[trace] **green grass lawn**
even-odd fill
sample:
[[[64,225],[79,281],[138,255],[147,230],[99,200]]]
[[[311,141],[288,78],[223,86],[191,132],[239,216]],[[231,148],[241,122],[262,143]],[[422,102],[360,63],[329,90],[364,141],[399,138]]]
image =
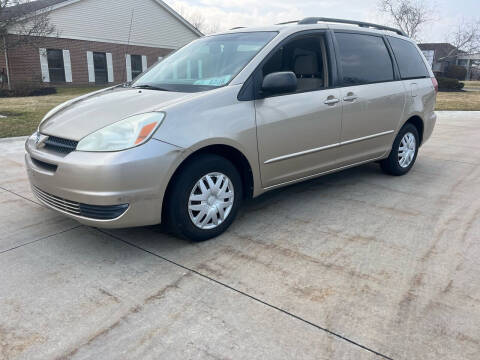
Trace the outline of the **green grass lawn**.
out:
[[[0,117],[0,138],[7,137],[30,135],[36,130],[39,123],[43,117],[49,110],[63,102],[87,93],[95,91],[103,87],[71,87],[57,88],[57,94],[44,96],[30,97],[22,97],[0,98],[0,115],[7,116],[6,118]]]

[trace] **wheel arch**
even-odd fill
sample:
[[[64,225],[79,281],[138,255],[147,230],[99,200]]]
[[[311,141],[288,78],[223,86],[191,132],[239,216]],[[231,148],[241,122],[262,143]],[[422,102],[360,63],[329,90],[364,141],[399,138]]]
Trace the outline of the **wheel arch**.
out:
[[[422,118],[418,115],[413,115],[409,117],[402,126],[403,126],[408,123],[410,123],[416,127],[419,135],[420,144],[421,146],[423,142],[424,126],[424,122]]]
[[[253,198],[255,181],[251,165],[246,156],[237,148],[231,145],[217,143],[217,144],[204,145],[203,147],[199,147],[192,151],[177,167],[170,178],[170,179],[166,188],[163,203],[163,209],[162,213],[165,214],[165,206],[168,202],[171,187],[176,177],[188,163],[205,154],[215,154],[223,157],[232,162],[232,163],[237,169],[242,179],[242,183],[244,191],[244,198]]]

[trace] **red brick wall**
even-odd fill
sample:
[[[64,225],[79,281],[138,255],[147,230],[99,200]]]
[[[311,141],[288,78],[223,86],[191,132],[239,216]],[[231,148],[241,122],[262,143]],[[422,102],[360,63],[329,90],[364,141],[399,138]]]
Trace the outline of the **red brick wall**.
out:
[[[1,70],[5,68],[5,57],[4,53],[0,51],[0,73],[1,71]]]
[[[32,84],[53,86],[60,85],[95,85],[88,80],[87,51],[112,53],[114,76],[115,83],[121,83],[126,81],[126,75],[125,54],[146,55],[148,66],[150,66],[156,62],[160,56],[165,56],[173,50],[167,49],[107,43],[57,38],[42,38],[36,43],[35,47],[30,45],[19,47],[12,49],[8,51],[11,83],[14,87],[26,84]],[[39,48],[50,48],[55,49],[70,50],[70,54],[72,70],[73,83],[43,83],[41,79],[41,68],[40,63]],[[0,72],[2,67],[2,61],[0,58]]]

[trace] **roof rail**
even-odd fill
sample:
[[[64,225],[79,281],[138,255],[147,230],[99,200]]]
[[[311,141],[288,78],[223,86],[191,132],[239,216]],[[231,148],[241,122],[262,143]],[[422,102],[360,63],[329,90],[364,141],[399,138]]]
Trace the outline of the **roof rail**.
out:
[[[244,26],[237,26],[239,27],[234,27],[228,30],[233,30],[245,28]]]
[[[285,25],[295,23],[299,23],[300,20],[296,20],[292,21],[289,21],[276,24],[277,25]]]
[[[385,30],[397,33],[397,34],[402,36],[409,37],[401,30],[386,26],[365,22],[350,20],[332,18],[316,17],[310,17],[297,21],[291,21],[278,24],[279,25],[284,25],[294,23],[301,25],[311,24],[315,24],[318,22],[326,22],[348,24],[357,25],[361,27],[368,28],[372,28],[381,30]]]

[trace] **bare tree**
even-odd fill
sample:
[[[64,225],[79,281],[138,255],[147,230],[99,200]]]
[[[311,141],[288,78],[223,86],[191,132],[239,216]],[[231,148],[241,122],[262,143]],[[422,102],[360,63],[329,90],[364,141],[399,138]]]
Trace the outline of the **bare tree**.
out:
[[[451,56],[454,52],[458,50],[463,51],[469,54],[480,52],[480,20],[472,21],[467,21],[466,22],[464,18],[458,25],[454,31],[447,37],[447,41],[451,43],[457,49],[452,51],[447,57]]]
[[[11,89],[11,85],[9,72],[8,55],[8,51],[19,46],[34,45],[41,43],[43,37],[50,35],[55,32],[55,28],[50,22],[48,8],[40,7],[39,4],[31,0],[0,0],[0,39],[2,40],[1,49],[4,54],[6,64],[7,78],[9,89]]]
[[[391,18],[397,27],[407,34],[411,38],[418,40],[419,33],[423,25],[433,19],[434,9],[433,11],[433,6],[429,6],[426,0],[379,0],[379,10],[384,14]]]
[[[199,11],[191,10],[186,9],[183,5],[179,5],[175,7],[175,10],[199,31],[205,34],[209,34],[214,33],[218,31],[219,27],[218,23],[209,23],[205,18]]]
[[[183,10],[185,14],[181,16],[185,17],[197,30],[201,31],[205,26],[206,25],[204,16],[201,13],[197,12],[188,12]]]

